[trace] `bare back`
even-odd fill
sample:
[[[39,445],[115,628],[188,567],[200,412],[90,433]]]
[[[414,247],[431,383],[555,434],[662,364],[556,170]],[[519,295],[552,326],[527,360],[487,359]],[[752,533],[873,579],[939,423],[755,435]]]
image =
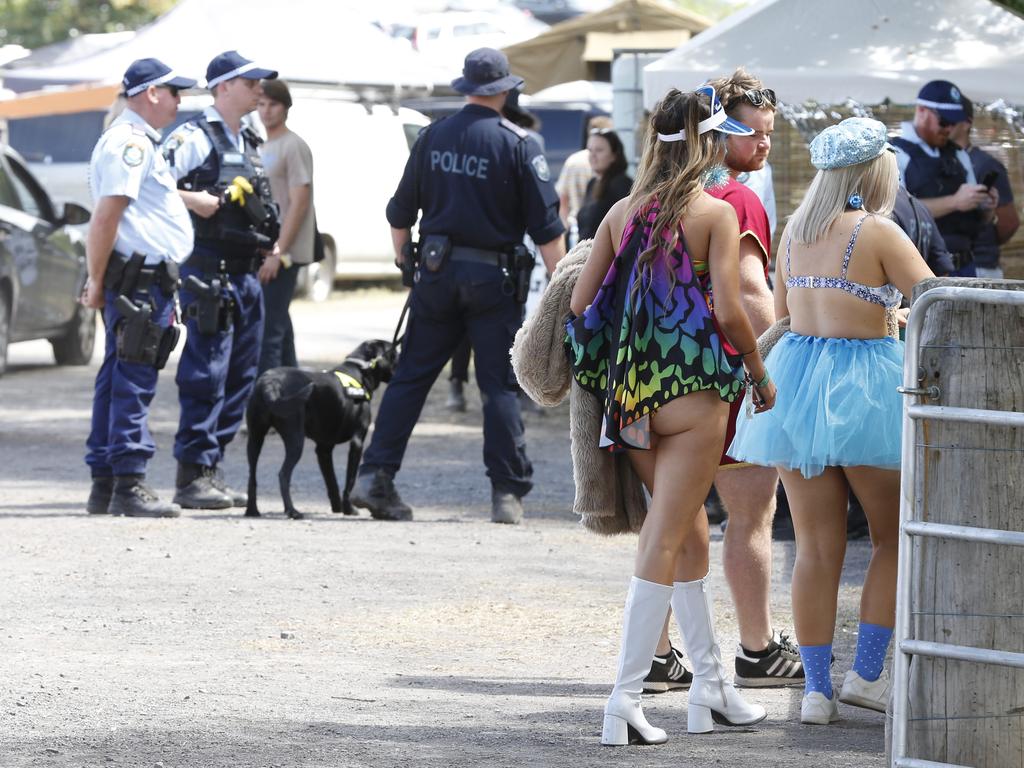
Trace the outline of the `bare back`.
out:
[[[837,338],[879,338],[886,335],[885,309],[881,304],[868,301],[850,291],[831,287],[787,287],[787,278],[801,276],[840,279],[843,275],[844,258],[852,240],[853,245],[846,268],[845,280],[871,289],[892,285],[904,295],[909,295],[914,285],[933,274],[911,242],[895,223],[880,216],[866,216],[862,211],[847,211],[835,221],[825,236],[810,244],[790,242],[789,228],[784,232],[776,267],[775,285],[776,313],[779,318],[790,316],[792,331],[801,335]]]

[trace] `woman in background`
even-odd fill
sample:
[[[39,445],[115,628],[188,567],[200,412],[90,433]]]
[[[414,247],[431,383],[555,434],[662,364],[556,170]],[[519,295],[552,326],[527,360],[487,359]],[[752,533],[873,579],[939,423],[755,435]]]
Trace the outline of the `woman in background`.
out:
[[[634,180],[626,174],[627,163],[621,138],[611,129],[599,129],[592,132],[588,139],[587,146],[591,167],[595,175],[588,183],[583,203],[577,215],[579,240],[594,238],[599,226],[613,204],[629,195]]]

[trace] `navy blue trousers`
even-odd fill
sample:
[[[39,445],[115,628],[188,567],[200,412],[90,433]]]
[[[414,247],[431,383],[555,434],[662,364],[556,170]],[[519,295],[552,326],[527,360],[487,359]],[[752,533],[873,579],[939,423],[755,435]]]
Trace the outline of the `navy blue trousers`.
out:
[[[292,322],[289,313],[289,307],[295,291],[300,266],[294,264],[287,268],[281,266],[275,279],[263,286],[265,314],[264,329],[259,365],[259,374],[274,367],[285,366],[296,367],[297,363]]]
[[[396,370],[382,398],[371,442],[364,455],[361,474],[383,469],[395,474],[400,467],[407,444],[431,387],[463,337],[468,335],[475,360],[476,379],[482,396],[484,425],[484,462],[493,487],[523,497],[531,488],[532,466],[527,456],[517,386],[508,351],[522,322],[522,308],[506,291],[499,268],[481,263],[449,261],[438,273],[420,270],[420,278],[413,288],[408,324]]]
[[[115,325],[123,315],[113,306],[118,294],[105,290],[104,323],[106,331],[104,358],[95,380],[91,426],[85,459],[93,477],[136,474],[145,474],[147,462],[155,454],[155,446],[147,423],[149,408],[156,391],[158,371],[150,365],[123,362],[117,359]],[[152,301],[154,307],[151,320],[167,328],[171,323],[174,302],[154,286],[147,291],[137,292],[133,298]]]
[[[225,289],[235,299],[236,307],[232,327],[224,332],[207,335],[200,334],[193,319],[186,320],[187,337],[177,371],[176,381],[179,387],[180,419],[173,453],[178,462],[214,466],[222,460],[224,451],[242,424],[247,403],[257,376],[262,337],[264,313],[262,290],[255,273],[231,275]],[[187,263],[181,269],[182,284],[181,301],[186,308],[196,297],[184,287],[185,279],[193,273],[206,283],[211,278]]]

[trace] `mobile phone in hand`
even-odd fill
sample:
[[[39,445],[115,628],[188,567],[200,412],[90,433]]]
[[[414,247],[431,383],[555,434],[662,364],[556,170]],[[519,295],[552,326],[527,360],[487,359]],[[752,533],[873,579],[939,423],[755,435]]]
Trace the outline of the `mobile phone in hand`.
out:
[[[986,187],[987,189],[991,189],[997,180],[998,176],[998,172],[995,170],[991,170],[985,174],[980,183]]]

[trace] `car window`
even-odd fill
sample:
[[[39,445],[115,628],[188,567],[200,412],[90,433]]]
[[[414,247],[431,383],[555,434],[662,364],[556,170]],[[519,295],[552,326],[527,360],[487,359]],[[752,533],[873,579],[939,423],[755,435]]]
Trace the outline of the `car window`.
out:
[[[434,40],[438,39],[441,35],[441,28],[431,28],[426,30],[423,35],[423,39],[428,40]]]
[[[15,189],[22,210],[40,219],[52,221],[54,217],[51,205],[47,196],[26,168],[18,161],[12,157],[8,157],[7,160],[12,173],[9,177]]]
[[[0,205],[21,209],[21,204],[18,195],[10,179],[10,176],[6,168],[0,163]]]

